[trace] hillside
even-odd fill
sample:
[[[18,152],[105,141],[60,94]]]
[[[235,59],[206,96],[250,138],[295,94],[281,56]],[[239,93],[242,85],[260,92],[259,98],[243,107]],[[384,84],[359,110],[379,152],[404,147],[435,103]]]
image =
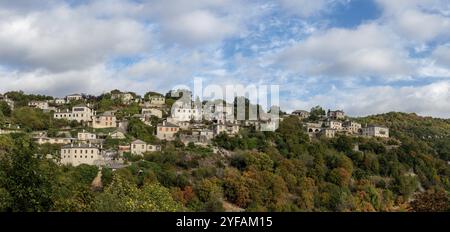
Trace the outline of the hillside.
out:
[[[162,151],[148,152],[141,156],[129,154],[123,156],[127,167],[115,170],[103,167],[99,175],[97,167],[84,164],[75,167],[56,163],[61,157],[48,158],[45,154],[54,154],[61,147],[54,145],[39,145],[32,140],[32,133],[42,129],[55,132],[67,127],[72,132],[86,129],[82,124],[52,119],[51,114],[32,108],[21,106],[13,110],[1,110],[0,123],[19,125],[23,128],[21,132],[0,135],[0,211],[222,211],[226,210],[265,211],[425,211],[447,211],[450,186],[450,120],[419,117],[413,114],[391,113],[354,119],[363,124],[379,124],[390,128],[390,138],[375,138],[339,135],[334,138],[309,138],[304,127],[304,122],[295,116],[286,117],[275,132],[262,132],[250,127],[243,127],[235,137],[223,133],[213,138],[211,146],[186,145],[178,139],[173,141],[157,140],[153,134],[153,128],[139,121],[131,119],[126,138],[121,141],[106,139],[105,146],[116,146],[133,138],[159,142]],[[126,117],[140,111],[139,105],[135,103],[124,105],[106,98],[100,98],[92,101],[105,109],[116,108]],[[91,188],[92,181],[100,175],[102,186]]]

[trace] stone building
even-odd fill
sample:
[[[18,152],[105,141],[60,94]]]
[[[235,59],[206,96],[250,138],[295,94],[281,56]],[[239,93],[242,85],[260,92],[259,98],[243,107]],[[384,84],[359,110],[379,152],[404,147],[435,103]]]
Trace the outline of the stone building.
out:
[[[61,149],[61,159],[60,164],[70,164],[74,166],[77,166],[81,164],[95,165],[96,161],[101,160],[101,147],[98,147],[91,144],[75,144],[71,143],[73,144],[63,146]]]
[[[362,128],[362,136],[373,137],[389,138],[389,128],[382,126],[377,126],[371,125],[373,126],[369,126]]]
[[[130,145],[130,150],[132,154],[137,155],[142,155],[147,152],[150,152],[161,151],[161,147],[160,145],[156,145],[148,144],[141,140],[134,140]]]
[[[347,121],[342,124],[343,126],[343,130],[348,133],[351,134],[360,134],[361,132],[361,128],[362,128],[361,124],[353,121]]]
[[[215,124],[213,128],[214,135],[216,136],[222,133],[225,133],[229,135],[235,135],[239,133],[240,127],[238,124],[224,123],[226,124]]]
[[[158,118],[162,118],[163,117],[163,113],[162,110],[155,108],[144,108],[141,110],[141,114],[148,117],[154,116]]]
[[[96,134],[88,132],[87,133],[84,129],[82,132],[78,132],[77,135],[77,139],[80,141],[84,141],[93,140],[97,139],[97,138]]]
[[[327,115],[327,117],[331,119],[338,120],[345,119],[345,112],[341,110],[336,110],[334,111],[328,110]]]
[[[112,111],[106,111],[106,112],[94,116],[93,119],[92,124],[92,128],[113,128],[117,127],[116,117]]]
[[[83,96],[80,94],[70,94],[72,95],[67,95],[66,98],[66,102],[69,102],[81,100],[83,99]]]
[[[71,111],[67,110],[66,111],[62,111],[58,110],[58,111],[54,113],[54,118],[57,119],[65,119],[70,121],[74,120],[78,122],[90,122],[92,121],[92,117],[96,115],[96,112],[92,109],[84,105],[77,105],[79,106],[74,106]]]
[[[47,110],[49,109],[49,105],[48,101],[30,101],[28,104],[28,106],[38,108],[43,110]]]
[[[305,119],[309,117],[310,116],[310,112],[303,110],[295,110],[297,111],[293,111],[292,114],[293,115],[297,116],[301,119]]]
[[[162,140],[169,140],[167,141],[173,140],[175,139],[175,135],[180,129],[180,127],[179,126],[169,122],[165,121],[164,122],[157,125],[157,130],[156,134],[157,138],[161,139]]]

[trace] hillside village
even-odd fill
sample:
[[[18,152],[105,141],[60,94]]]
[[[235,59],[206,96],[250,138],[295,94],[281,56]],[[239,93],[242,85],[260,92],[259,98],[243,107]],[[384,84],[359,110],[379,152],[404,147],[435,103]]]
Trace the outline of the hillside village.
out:
[[[127,154],[143,156],[143,153],[161,151],[161,141],[171,141],[178,140],[187,146],[190,142],[198,146],[213,147],[212,139],[223,133],[229,136],[237,136],[241,128],[261,129],[262,127],[275,129],[277,121],[260,114],[257,119],[235,120],[233,105],[222,101],[204,102],[199,106],[195,106],[193,101],[173,105],[174,98],[169,100],[173,103],[168,105],[166,97],[160,94],[152,92],[143,98],[133,93],[114,90],[109,93],[102,95],[102,100],[106,99],[116,102],[119,107],[113,110],[99,112],[99,102],[91,96],[76,94],[67,95],[63,98],[52,98],[44,100],[32,100],[26,103],[28,107],[38,109],[52,114],[53,119],[77,123],[74,127],[69,125],[52,136],[46,131],[28,131],[39,145],[48,144],[61,146],[58,152],[60,164],[70,164],[74,166],[84,164],[119,168],[125,166],[123,156]],[[311,139],[322,137],[333,138],[338,134],[355,136],[389,138],[389,128],[377,125],[363,125],[348,118],[342,110],[329,110],[326,114],[321,112],[313,117],[310,115],[318,113],[301,110],[297,110],[289,114],[281,114],[280,121],[287,117],[296,116],[304,122],[304,129]],[[153,129],[153,134],[156,139],[146,142],[127,134],[129,121],[137,119]],[[23,131],[20,125],[5,123],[0,130],[0,134],[14,133]],[[118,110],[131,106],[135,106],[139,113],[117,116]],[[13,111],[16,103],[6,94],[0,96],[0,101],[4,101]],[[103,145],[109,141],[115,141],[113,145]],[[47,154],[51,157],[56,154]]]
[[[131,195],[124,200],[118,191],[126,186],[151,198],[145,186],[152,186],[163,191],[171,210],[216,211],[348,211],[407,211],[418,194],[434,191],[441,192],[449,187],[450,147],[448,141],[450,125],[448,120],[395,112],[365,117],[350,117],[342,110],[323,109],[319,105],[309,110],[297,110],[287,113],[279,109],[277,114],[261,111],[253,119],[248,112],[261,107],[252,104],[245,98],[229,103],[219,100],[201,102],[186,92],[164,94],[149,92],[142,96],[129,92],[115,90],[99,95],[74,94],[58,98],[14,91],[0,95],[0,159],[11,161],[1,163],[4,177],[11,176],[11,181],[15,181],[25,161],[28,165],[38,164],[31,169],[40,178],[51,175],[48,180],[56,180],[55,196],[50,197],[52,204],[43,203],[46,210],[69,211],[118,211],[156,210],[150,206],[144,206],[139,195]],[[244,113],[235,109],[240,100],[246,103]],[[78,194],[88,194],[92,199],[80,199]],[[66,183],[68,177],[72,181],[64,187],[59,186]],[[39,192],[44,187],[40,185],[34,189]],[[128,205],[130,198],[136,205]],[[161,205],[158,210],[169,210]],[[120,205],[110,205],[111,200]],[[112,193],[115,200],[109,199]]]

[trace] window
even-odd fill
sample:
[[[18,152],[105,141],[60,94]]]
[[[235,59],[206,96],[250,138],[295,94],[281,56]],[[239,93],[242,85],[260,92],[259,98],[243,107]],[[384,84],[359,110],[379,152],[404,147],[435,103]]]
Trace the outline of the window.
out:
[[[90,157],[93,158],[93,156]]]
[[[77,152],[77,150],[74,150],[75,155]]]
[[[91,150],[91,154],[95,153],[94,152],[94,150]]]

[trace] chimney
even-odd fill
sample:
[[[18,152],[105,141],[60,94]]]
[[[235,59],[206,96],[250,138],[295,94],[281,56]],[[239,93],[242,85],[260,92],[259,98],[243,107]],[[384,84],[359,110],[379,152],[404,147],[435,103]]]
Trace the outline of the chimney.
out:
[[[73,143],[71,143],[71,147],[73,147]]]

